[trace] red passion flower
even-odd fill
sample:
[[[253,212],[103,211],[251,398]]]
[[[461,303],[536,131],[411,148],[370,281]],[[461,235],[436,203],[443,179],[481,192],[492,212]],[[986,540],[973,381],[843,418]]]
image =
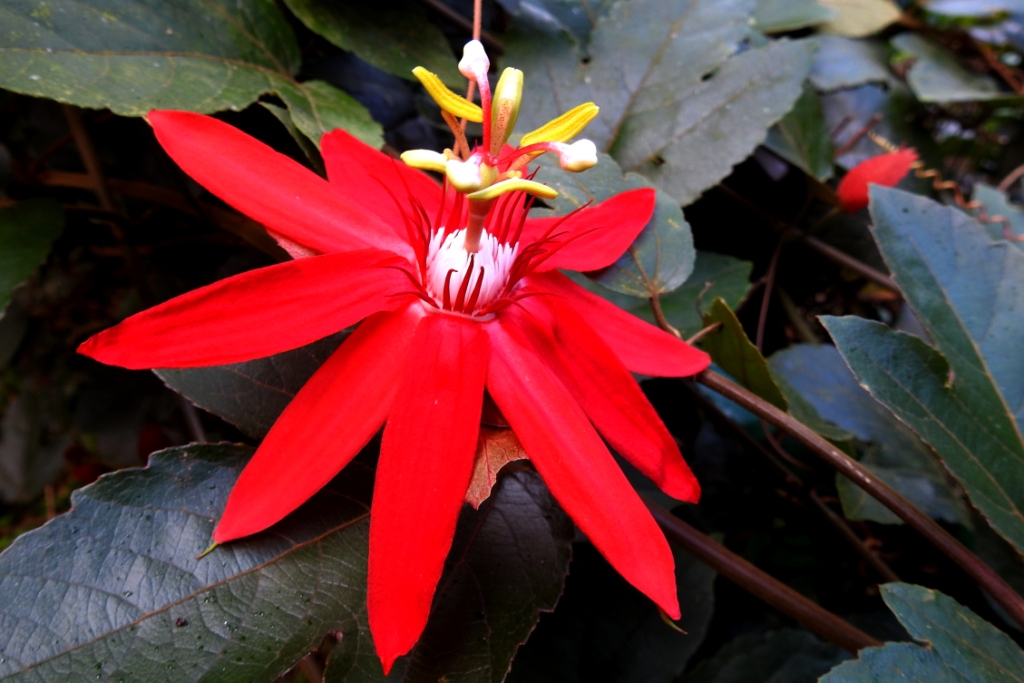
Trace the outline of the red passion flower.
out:
[[[858,211],[868,206],[869,200],[869,185],[874,184],[890,187],[897,185],[907,174],[918,160],[918,155],[913,148],[903,148],[895,151],[870,158],[854,166],[841,180],[836,191],[844,210],[850,213]]]
[[[612,458],[605,441],[673,497],[696,502],[700,488],[667,430],[629,372],[674,377],[692,375],[709,366],[708,356],[574,284],[559,269],[590,271],[610,265],[626,250],[652,216],[656,195],[649,189],[632,190],[563,217],[528,218],[532,196],[555,196],[551,189],[521,174],[529,161],[543,152],[556,153],[564,169],[583,170],[597,162],[592,142],[567,143],[597,112],[593,104],[582,105],[526,136],[518,150],[505,144],[518,112],[523,74],[507,68],[491,96],[484,50],[476,41],[468,44],[459,69],[481,89],[481,107],[446,89],[434,75],[419,68],[416,73],[451,121],[457,116],[484,123],[482,145],[470,150],[463,137],[458,152],[408,152],[402,164],[337,130],[322,137],[322,151],[329,181],[216,118],[185,112],[153,111],[148,118],[162,147],[188,174],[214,194],[264,225],[295,260],[244,273],[183,295],[132,317],[82,343],[81,352],[104,363],[130,368],[187,368],[242,362],[296,348],[363,321],[293,398],[239,477],[213,535],[221,544],[267,529],[324,487],[384,425],[370,519],[368,598],[369,625],[385,671],[413,647],[423,630],[473,470],[485,390],[489,392],[549,489],[582,531],[618,571],[673,618],[680,617],[671,551],[661,531]],[[445,173],[444,187],[411,165]]]

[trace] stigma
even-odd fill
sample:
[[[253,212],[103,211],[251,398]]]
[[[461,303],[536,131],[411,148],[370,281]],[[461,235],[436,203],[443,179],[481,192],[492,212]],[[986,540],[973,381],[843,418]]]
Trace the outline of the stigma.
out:
[[[480,314],[486,311],[493,302],[509,293],[510,276],[518,251],[518,244],[503,243],[485,229],[481,232],[477,251],[466,250],[467,228],[446,233],[443,227],[435,232],[429,240],[426,260],[425,287],[430,296],[444,310],[470,315]]]

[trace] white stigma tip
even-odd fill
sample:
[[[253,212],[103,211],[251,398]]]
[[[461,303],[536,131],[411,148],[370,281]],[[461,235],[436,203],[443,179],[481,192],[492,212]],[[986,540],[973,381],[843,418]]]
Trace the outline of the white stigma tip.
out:
[[[458,67],[461,74],[468,79],[476,80],[485,79],[490,68],[490,64],[484,48],[481,42],[477,40],[470,40],[464,47],[464,51],[463,56],[459,63]]]
[[[581,172],[593,167],[598,163],[596,145],[590,140],[582,139],[570,145],[560,145],[558,150],[559,162],[560,167],[566,170],[574,172]]]

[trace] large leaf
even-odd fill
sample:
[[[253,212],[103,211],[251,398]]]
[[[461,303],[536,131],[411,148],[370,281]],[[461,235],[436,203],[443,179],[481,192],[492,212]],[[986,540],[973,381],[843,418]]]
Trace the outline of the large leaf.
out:
[[[564,31],[571,35],[584,49],[588,45],[591,33],[597,20],[606,14],[614,0],[498,0],[499,4],[514,17],[517,27],[521,29],[533,29],[553,34]]]
[[[819,416],[848,431],[868,446],[860,462],[931,517],[970,526],[970,511],[950,485],[949,479],[932,451],[909,429],[859,385],[834,346],[797,345],[774,354],[769,360],[771,368],[813,405]],[[848,480],[840,477],[837,482],[844,513],[848,518],[894,524],[903,523],[900,519]]]
[[[813,89],[805,84],[804,90],[792,109],[771,129],[765,142],[765,146],[809,175],[821,181],[828,179],[833,173],[833,149],[828,129],[825,123],[820,99]]]
[[[270,430],[277,418],[302,386],[338,347],[347,335],[346,331],[297,349],[270,357],[242,363],[202,368],[157,370],[156,374],[171,388],[185,396],[195,404],[235,425],[250,437],[261,438]]]
[[[892,38],[893,48],[915,60],[906,75],[907,81],[917,98],[923,102],[951,102],[991,100],[1005,97],[994,79],[988,75],[970,72],[958,62],[955,56],[940,46],[912,33],[904,33]]]
[[[46,199],[33,199],[0,210],[0,316],[10,300],[12,290],[31,275],[49,254],[51,244],[61,232],[64,222],[63,211],[57,202]]]
[[[639,171],[684,206],[726,175],[764,139],[768,128],[789,110],[811,65],[811,43],[780,41],[735,55],[748,30],[753,3],[749,0],[619,0],[597,23],[591,39],[589,60],[570,38],[523,32],[512,33],[506,42],[508,62],[526,71],[524,105],[519,118],[522,131],[537,126],[583,101],[593,101],[601,107],[600,115],[590,124],[586,134],[602,149],[611,153],[625,170]]]
[[[341,638],[332,656],[333,680],[361,683],[383,680],[366,625],[365,600],[366,549],[371,471],[356,463],[309,503],[266,533],[224,546],[197,560],[250,449],[225,444],[188,447],[157,453],[147,469],[119,471],[74,494],[72,511],[15,541],[0,559],[0,677],[12,681],[271,681],[332,632]],[[506,668],[515,643],[524,639],[541,609],[550,609],[561,587],[572,529],[533,473],[521,472],[502,480],[490,514],[469,514],[463,520],[431,622],[412,659],[445,677],[480,669],[480,639],[463,635],[492,626],[503,630],[490,646],[490,663],[495,670]],[[482,602],[472,603],[452,588],[466,572],[478,583]],[[428,647],[439,631],[453,648],[437,651]],[[480,570],[479,557],[495,558],[490,573]],[[491,674],[475,674],[466,681],[492,681]]]
[[[974,185],[973,199],[979,201],[984,209],[989,220],[983,222],[993,239],[1001,240],[1005,238],[1004,230],[1008,227],[1011,234],[1017,236],[1024,235],[1024,207],[1010,202],[1006,194],[998,189],[982,183]],[[1010,243],[1020,249],[1024,249],[1024,241],[1011,241]],[[996,217],[1002,217],[1006,222],[991,220]]]
[[[951,598],[936,591],[909,584],[891,583],[883,586],[883,599],[912,637],[927,644],[928,648],[908,643],[891,643],[879,648],[868,648],[862,651],[858,660],[843,663],[820,679],[822,683],[851,683],[865,681],[885,682],[922,681],[929,683],[1018,683],[1024,679],[1024,651],[1006,635]]]
[[[701,662],[691,671],[679,679],[677,683],[810,683],[849,656],[837,646],[822,642],[809,632],[795,629],[782,629],[761,634],[748,633],[740,636],[723,647],[712,657]]]
[[[686,633],[671,629],[660,617],[657,607],[619,576],[591,546],[577,547],[564,595],[553,614],[543,616],[537,629],[515,660],[508,683],[566,683],[598,681],[605,683],[669,683],[680,673],[703,639],[712,617],[714,571],[678,548],[674,548],[677,583],[682,615],[679,625]]]
[[[457,61],[441,31],[429,21],[421,4],[410,0],[403,0],[374,4],[354,2],[325,2],[321,0],[286,0],[287,7],[308,27],[342,49],[353,52],[361,58],[379,69],[406,79],[412,79],[411,70],[417,66],[423,66],[437,74],[452,87],[464,87],[465,81],[457,69]]]
[[[871,82],[888,82],[891,78],[887,62],[887,50],[884,44],[832,35],[820,37],[818,54],[810,75],[810,81],[819,91],[828,91],[852,87]]]
[[[647,298],[669,292],[680,286],[690,275],[693,269],[695,254],[690,227],[677,203],[659,191],[654,215],[628,250],[614,264],[591,275],[603,285],[613,290],[636,297]],[[614,160],[608,154],[600,154],[598,164],[584,173],[570,173],[562,170],[549,158],[541,158],[538,178],[559,191],[559,197],[550,201],[557,214],[565,214],[590,202],[597,203],[626,190],[650,186],[643,178],[634,173],[623,174]],[[544,211],[538,210],[536,215],[545,215]]]
[[[784,32],[815,25],[834,17],[834,12],[824,7],[815,0],[758,0],[753,16],[757,29],[765,33]]]
[[[367,140],[365,130],[374,126],[363,108],[339,91],[326,97],[322,86],[311,89],[293,79],[301,57],[291,28],[272,0],[179,0],[151,3],[140,0],[57,0],[43,4],[29,0],[13,0],[0,7],[0,88],[92,108],[108,108],[121,115],[140,116],[153,109],[173,109],[206,112],[244,108],[264,93],[278,93],[290,106],[317,113],[303,115],[298,127],[316,141],[321,136],[307,121],[319,118],[348,128],[368,142],[379,144],[379,128]]]
[[[915,314],[936,344],[934,349],[919,339],[859,318],[821,318],[860,383],[932,446],[964,487],[973,503],[989,520],[994,528],[1020,551],[1024,551],[1024,445],[1019,424],[1024,415],[1024,356],[1018,350],[1024,331],[1024,253],[1004,242],[993,242],[983,226],[960,211],[905,192],[875,186],[871,206],[876,241],[894,277]]]

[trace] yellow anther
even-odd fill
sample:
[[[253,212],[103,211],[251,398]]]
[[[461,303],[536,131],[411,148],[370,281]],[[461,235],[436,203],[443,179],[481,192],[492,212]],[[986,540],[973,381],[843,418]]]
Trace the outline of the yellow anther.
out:
[[[455,93],[445,86],[437,75],[422,67],[413,68],[413,74],[417,77],[429,94],[441,108],[457,117],[466,119],[473,122],[479,123],[483,121],[483,113],[481,107],[469,101],[463,97]]]
[[[444,154],[424,149],[406,151],[401,154],[401,160],[407,165],[414,168],[442,173],[446,172],[446,166],[448,159]]]
[[[558,192],[554,189],[540,183],[523,179],[510,179],[496,183],[478,191],[467,195],[468,199],[479,201],[489,200],[510,192],[521,191],[547,199],[552,199],[558,196]]]
[[[524,135],[520,143],[523,147],[540,142],[566,142],[582,131],[591,120],[596,117],[599,112],[599,107],[592,103],[584,103],[563,114],[533,131]]]
[[[513,68],[505,68],[495,88],[492,103],[492,126],[490,150],[492,155],[499,156],[502,147],[507,140],[513,129],[517,119],[522,99],[523,83],[523,72]]]

